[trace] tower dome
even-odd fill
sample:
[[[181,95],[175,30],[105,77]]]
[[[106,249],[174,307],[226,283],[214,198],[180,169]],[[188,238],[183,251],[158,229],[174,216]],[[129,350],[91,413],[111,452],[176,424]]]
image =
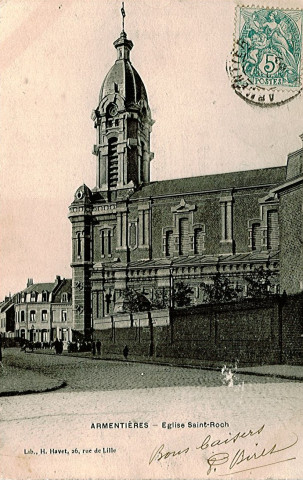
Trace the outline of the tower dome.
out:
[[[128,40],[126,33],[122,31],[119,39],[114,42],[114,46],[116,47],[118,56],[116,61],[106,76],[101,87],[99,100],[101,101],[108,95],[118,93],[123,97],[126,105],[139,103],[140,100],[145,100],[147,103],[147,95],[145,87],[141,78],[133,66],[130,61],[130,50],[132,49],[133,45],[132,41]]]
[[[93,154],[97,156],[96,190],[102,192],[103,197],[111,201],[131,195],[135,189],[150,181],[150,163],[153,157],[150,147],[150,135],[153,123],[145,87],[138,73],[130,62],[130,52],[133,47],[132,41],[128,39],[123,27],[120,37],[114,42],[117,53],[117,58],[114,64],[105,77],[100,91],[98,107],[93,111],[92,116],[97,133],[97,141],[93,148]]]

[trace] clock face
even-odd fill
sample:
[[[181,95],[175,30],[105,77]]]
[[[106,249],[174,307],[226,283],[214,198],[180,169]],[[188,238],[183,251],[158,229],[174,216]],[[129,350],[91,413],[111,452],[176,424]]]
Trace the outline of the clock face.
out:
[[[117,106],[115,104],[111,104],[109,107],[108,112],[110,116],[115,116],[117,114],[118,110]]]

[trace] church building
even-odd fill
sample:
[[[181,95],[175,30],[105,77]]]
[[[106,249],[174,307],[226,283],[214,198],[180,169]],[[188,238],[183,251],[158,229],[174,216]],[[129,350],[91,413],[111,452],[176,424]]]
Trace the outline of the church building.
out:
[[[192,289],[191,305],[203,303],[204,291],[200,284],[212,284],[216,274],[222,273],[243,296],[247,295],[246,276],[260,267],[273,273],[272,293],[296,293],[303,289],[303,249],[302,245],[303,189],[303,149],[290,155],[287,166],[153,182],[150,178],[150,164],[154,157],[151,151],[152,116],[144,83],[131,62],[132,41],[128,39],[124,29],[114,44],[117,52],[117,59],[105,78],[101,87],[98,105],[91,116],[96,130],[96,143],[92,149],[96,159],[96,185],[92,190],[85,185],[79,187],[69,208],[69,218],[72,224],[72,252],[73,328],[88,334],[96,323],[108,322],[108,317],[124,312],[125,292],[131,291],[152,305],[155,299],[166,301],[171,305],[173,287],[181,282]],[[283,250],[283,261],[279,256]]]

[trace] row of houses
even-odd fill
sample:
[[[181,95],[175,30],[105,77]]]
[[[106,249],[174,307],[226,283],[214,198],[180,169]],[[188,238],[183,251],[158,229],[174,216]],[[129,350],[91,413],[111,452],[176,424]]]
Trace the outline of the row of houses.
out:
[[[48,344],[57,339],[61,340],[65,343],[72,341],[73,322],[72,307],[72,280],[63,278],[57,275],[55,281],[50,283],[34,283],[32,279],[28,279],[27,286],[24,290],[13,295],[9,295],[0,305],[0,332],[3,337],[13,337],[43,344]]]

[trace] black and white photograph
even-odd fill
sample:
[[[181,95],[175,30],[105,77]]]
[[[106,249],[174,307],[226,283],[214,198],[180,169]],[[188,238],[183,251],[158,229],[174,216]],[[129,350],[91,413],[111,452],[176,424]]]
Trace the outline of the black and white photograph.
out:
[[[0,140],[1,144],[0,249],[0,480],[133,480],[303,479],[303,120],[302,75],[303,0],[262,0],[258,4],[229,0],[0,0]]]

